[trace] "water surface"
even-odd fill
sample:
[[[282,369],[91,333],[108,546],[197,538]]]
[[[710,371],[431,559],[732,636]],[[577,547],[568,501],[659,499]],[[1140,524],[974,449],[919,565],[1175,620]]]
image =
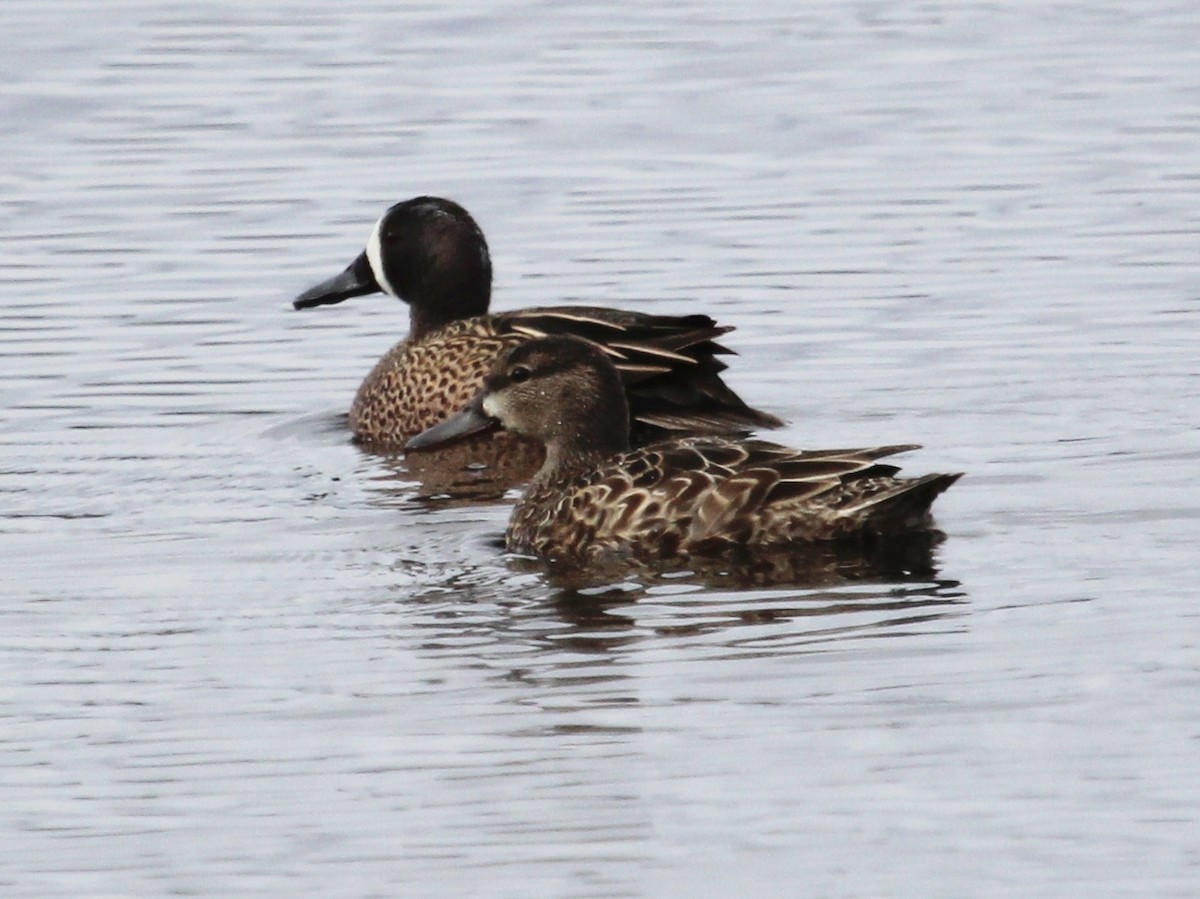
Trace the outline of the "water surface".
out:
[[[933,896],[1195,895],[1200,887],[1200,621],[1196,593],[1200,387],[1195,346],[1200,299],[1200,8],[1195,4],[749,4],[494,3],[470,11],[436,4],[5,3],[1,16],[0,315],[0,722],[0,886],[5,896]],[[386,204],[421,192],[453,196],[477,215],[494,249],[497,308],[578,301],[714,315],[736,327],[730,383],[752,402],[792,422],[778,438],[800,446],[922,442],[905,470],[969,472],[937,505],[946,540],[931,576],[751,589],[632,577],[582,592],[505,558],[496,545],[508,508],[420,501],[400,462],[359,451],[342,420],[358,380],[406,327],[403,308],[382,296],[294,314],[290,297],[349,261]]]

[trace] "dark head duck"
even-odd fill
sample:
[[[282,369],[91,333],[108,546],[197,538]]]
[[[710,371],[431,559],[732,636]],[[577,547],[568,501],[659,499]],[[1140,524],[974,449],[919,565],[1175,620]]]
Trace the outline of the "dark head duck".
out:
[[[702,314],[667,316],[598,307],[547,307],[488,314],[492,271],[486,240],[479,226],[463,207],[446,199],[424,196],[393,205],[375,224],[365,250],[341,273],[305,291],[293,303],[298,309],[334,303],[369,293],[384,292],[404,300],[410,307],[410,334],[383,357],[360,386],[350,411],[350,424],[359,440],[381,449],[401,448],[406,439],[452,414],[477,391],[498,354],[525,341],[546,335],[574,334],[603,347],[617,367],[632,413],[632,438],[636,443],[674,433],[730,433],[782,424],[776,417],[749,407],[719,377],[726,365],[716,357],[730,352],[715,340],[732,329]]]

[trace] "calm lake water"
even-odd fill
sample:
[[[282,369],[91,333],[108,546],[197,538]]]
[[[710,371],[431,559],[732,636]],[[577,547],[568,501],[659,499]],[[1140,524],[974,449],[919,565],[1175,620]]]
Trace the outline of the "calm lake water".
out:
[[[693,897],[1196,896],[1200,891],[1200,334],[1200,3],[493,3],[489,5],[5,1],[0,12],[0,270],[4,283],[0,320],[0,892],[5,896]],[[496,545],[509,507],[419,501],[400,461],[364,453],[349,441],[343,418],[359,379],[406,328],[405,308],[384,296],[296,314],[291,296],[348,263],[387,204],[422,192],[453,197],[476,214],[494,249],[497,308],[573,301],[713,315],[736,327],[730,383],[751,402],[792,422],[777,438],[802,447],[922,442],[905,471],[966,470],[936,507],[947,537],[931,578],[747,590],[635,578],[580,593],[507,559]]]

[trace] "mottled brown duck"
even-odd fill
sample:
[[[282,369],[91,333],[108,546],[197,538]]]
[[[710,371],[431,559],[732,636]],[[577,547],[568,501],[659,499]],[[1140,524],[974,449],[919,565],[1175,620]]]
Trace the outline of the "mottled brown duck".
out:
[[[615,365],[631,411],[630,438],[635,445],[676,433],[738,433],[781,425],[780,419],[747,406],[720,378],[726,364],[716,357],[731,352],[715,340],[732,329],[703,314],[668,316],[596,307],[544,307],[488,314],[492,277],[490,254],[482,231],[465,209],[450,200],[434,197],[418,197],[392,206],[376,223],[363,252],[344,271],[304,292],[293,302],[297,309],[336,303],[356,296],[383,291],[408,303],[410,311],[409,334],[380,359],[359,388],[350,409],[350,426],[359,441],[379,450],[400,449],[407,439],[453,414],[478,391],[499,354],[523,342],[546,335],[573,334],[599,345]],[[540,448],[528,441],[524,449],[533,451],[532,473],[541,462]]]
[[[935,498],[957,480],[960,474],[931,474],[913,478],[897,478],[898,467],[877,461],[916,446],[898,445],[859,449],[802,451],[763,441],[715,436],[678,438],[630,450],[628,409],[618,372],[598,347],[567,335],[527,341],[500,356],[477,396],[457,414],[409,441],[409,450],[425,450],[497,427],[534,439],[546,448],[546,460],[514,508],[505,538],[508,549],[554,560],[600,561],[615,553],[656,562],[742,551],[771,552],[823,542],[876,543],[934,531],[930,508]]]

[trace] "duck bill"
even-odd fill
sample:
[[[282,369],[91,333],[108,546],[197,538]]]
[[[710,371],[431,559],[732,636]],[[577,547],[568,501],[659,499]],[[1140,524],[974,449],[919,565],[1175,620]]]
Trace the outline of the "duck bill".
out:
[[[425,451],[434,449],[470,436],[484,433],[500,428],[499,420],[485,414],[482,408],[482,393],[467,406],[446,420],[412,437],[405,445],[405,451]]]
[[[380,292],[382,289],[374,275],[365,250],[341,273],[317,284],[300,294],[293,302],[294,308],[298,310],[322,305],[335,304],[353,297]]]

